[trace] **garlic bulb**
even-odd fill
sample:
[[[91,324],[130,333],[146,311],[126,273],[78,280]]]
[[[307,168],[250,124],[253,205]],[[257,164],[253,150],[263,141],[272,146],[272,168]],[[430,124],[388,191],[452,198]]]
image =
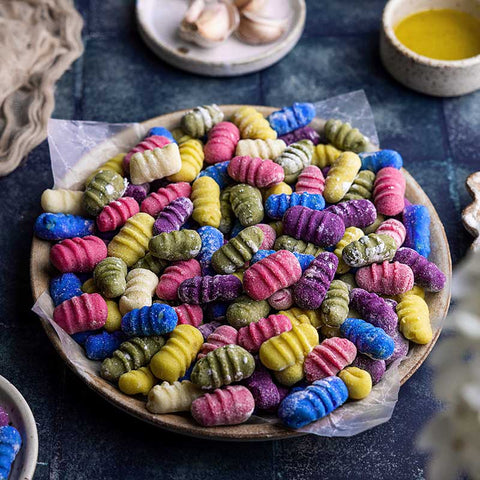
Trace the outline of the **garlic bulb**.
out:
[[[273,42],[280,38],[286,30],[289,18],[274,18],[262,16],[253,12],[242,10],[240,24],[236,32],[239,39],[244,42],[252,45],[265,44]]]
[[[181,38],[205,48],[211,48],[216,46],[225,41],[233,32],[238,27],[239,21],[239,14],[235,5],[230,0],[192,0],[179,28],[179,34]]]

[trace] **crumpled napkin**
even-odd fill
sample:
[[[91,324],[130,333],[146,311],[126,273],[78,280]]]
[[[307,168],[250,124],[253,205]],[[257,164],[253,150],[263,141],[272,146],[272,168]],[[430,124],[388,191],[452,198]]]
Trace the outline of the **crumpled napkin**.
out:
[[[75,9],[71,0],[0,0],[0,64],[1,68],[0,83],[0,177],[9,174],[17,167],[25,156],[47,136],[47,124],[54,107],[54,84],[77,57],[84,51],[81,36],[83,20]]]

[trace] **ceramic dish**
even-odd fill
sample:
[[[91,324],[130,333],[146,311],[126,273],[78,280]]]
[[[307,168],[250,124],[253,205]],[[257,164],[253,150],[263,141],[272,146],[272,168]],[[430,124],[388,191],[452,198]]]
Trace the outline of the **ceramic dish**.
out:
[[[390,0],[386,5],[383,13],[380,43],[380,56],[385,67],[393,77],[406,86],[420,92],[435,96],[444,97],[464,95],[480,88],[480,55],[461,60],[447,61],[433,59],[417,54],[403,45],[395,36],[394,27],[404,18],[419,11],[431,9],[455,9],[460,10],[480,18],[480,0]]]
[[[188,6],[188,0],[137,0],[136,9],[136,14],[139,31],[146,44],[163,60],[174,66],[193,73],[210,76],[235,76],[254,72],[268,67],[280,60],[296,45],[303,31],[306,14],[305,0],[276,0],[272,3],[279,18],[290,17],[290,22],[284,35],[277,41],[271,44],[255,46],[249,45],[240,41],[233,35],[222,44],[212,49],[205,49],[178,38],[177,29]]]
[[[288,430],[277,424],[265,423],[249,423],[233,426],[206,428],[199,425],[188,415],[169,414],[165,415],[154,415],[146,409],[144,401],[124,395],[113,385],[101,378],[95,368],[79,369],[68,357],[55,331],[49,322],[42,319],[42,324],[49,338],[63,359],[82,380],[107,400],[128,413],[167,430],[197,437],[235,441],[280,439],[304,435],[304,433]],[[427,293],[426,300],[429,306],[434,334],[433,340],[427,345],[412,345],[409,354],[399,367],[402,384],[409,379],[425,360],[438,338],[441,328],[441,323],[447,313],[450,301],[451,263],[448,242],[441,222],[433,206],[425,193],[408,172],[403,170],[406,180],[406,196],[413,203],[425,205],[429,210],[431,217],[431,232],[432,252],[430,258],[447,275],[447,283],[444,289],[436,294]],[[49,261],[50,243],[34,238],[32,243],[31,262],[31,279],[33,293],[35,300],[48,288],[49,280],[54,273]],[[161,125],[170,129],[178,126],[182,115],[188,110],[183,110],[154,118],[142,123],[145,132],[153,126]],[[237,109],[239,105],[219,105],[227,118]],[[79,161],[87,163],[101,151],[102,146],[100,145]],[[132,128],[118,134],[129,139],[133,145],[140,139],[132,137]],[[256,107],[259,111],[266,116],[276,109],[270,107]],[[319,130],[323,127],[325,120],[315,119],[311,125]]]
[[[26,401],[17,389],[7,380],[0,375],[0,404],[8,413],[11,424],[18,429],[22,439],[22,445],[13,465],[9,478],[11,479],[28,480],[32,479],[35,471],[38,453],[38,440],[36,424],[32,413]]]

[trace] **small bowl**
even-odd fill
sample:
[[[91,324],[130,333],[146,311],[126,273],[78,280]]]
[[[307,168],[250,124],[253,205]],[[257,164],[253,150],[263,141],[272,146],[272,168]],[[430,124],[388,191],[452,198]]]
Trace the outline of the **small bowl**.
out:
[[[382,18],[382,28],[380,40],[380,55],[383,63],[388,72],[401,83],[414,90],[430,95],[442,97],[458,96],[470,93],[480,88],[480,55],[461,60],[448,61],[433,59],[417,54],[402,44],[397,38],[394,32],[394,28],[402,19],[416,12],[432,9],[453,9],[460,10],[480,18],[480,0],[389,0],[385,7]]]
[[[38,452],[38,438],[36,424],[32,413],[26,401],[17,389],[8,381],[4,377],[0,376],[0,404],[8,413],[11,425],[15,427],[20,433],[22,440],[22,446],[14,462],[9,478],[13,479],[32,480],[36,467]]]

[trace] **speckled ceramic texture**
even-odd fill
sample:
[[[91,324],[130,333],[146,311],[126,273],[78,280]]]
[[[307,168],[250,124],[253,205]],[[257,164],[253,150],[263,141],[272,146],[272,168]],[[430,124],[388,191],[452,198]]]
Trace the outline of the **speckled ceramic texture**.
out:
[[[169,431],[202,438],[232,441],[259,441],[288,438],[304,435],[304,433],[288,430],[279,424],[263,423],[246,423],[241,425],[206,428],[199,425],[188,415],[171,414],[159,415],[150,413],[145,406],[145,402],[138,398],[125,395],[114,386],[100,377],[95,369],[79,369],[68,356],[55,331],[49,322],[39,319],[53,345],[66,363],[87,385],[104,398],[119,408],[140,419]],[[427,293],[426,300],[429,306],[434,334],[433,340],[427,345],[412,345],[407,357],[399,367],[402,384],[406,382],[427,358],[441,332],[441,323],[447,312],[450,302],[451,258],[448,243],[443,226],[434,207],[423,190],[408,172],[403,169],[406,180],[406,197],[413,203],[425,205],[428,209],[432,218],[431,231],[432,253],[430,257],[447,276],[447,283],[444,289],[436,294]],[[49,261],[50,242],[33,238],[30,262],[31,281],[33,294],[35,300],[47,289],[52,270]],[[162,125],[169,129],[178,125],[182,116],[187,110],[181,110],[144,121],[141,125],[144,132],[156,125]],[[139,140],[137,130],[131,128],[122,131],[118,135],[135,145]],[[219,105],[227,118],[237,109],[239,105]],[[97,146],[79,161],[88,164],[92,158],[100,153]],[[326,120],[315,118],[312,123],[313,127],[319,130],[323,129]],[[255,106],[265,117],[275,110],[271,107]],[[376,148],[370,144],[368,148]]]
[[[442,97],[458,96],[470,93],[480,88],[480,55],[463,60],[447,61],[433,59],[417,54],[403,45],[394,34],[394,28],[402,19],[412,14],[423,10],[448,8],[460,10],[480,18],[480,0],[391,0],[386,4],[383,14],[380,41],[380,54],[382,62],[389,73],[401,83],[408,87],[425,94]]]
[[[9,478],[12,480],[32,480],[36,466],[38,451],[38,440],[36,423],[30,408],[25,400],[18,390],[9,382],[0,375],[0,404],[8,413],[11,425],[15,427],[20,433],[22,440],[22,445],[13,465]]]
[[[136,0],[136,11],[137,23],[140,34],[145,42],[157,56],[171,65],[193,73],[209,76],[223,76],[227,77],[241,75],[258,71],[273,65],[294,48],[303,33],[306,15],[306,9],[305,0],[276,0],[271,4],[280,18],[290,17],[287,30],[276,42],[264,45],[249,45],[240,41],[234,34],[223,43],[213,49],[205,49],[180,39],[177,33],[177,28],[189,3],[185,0]]]

